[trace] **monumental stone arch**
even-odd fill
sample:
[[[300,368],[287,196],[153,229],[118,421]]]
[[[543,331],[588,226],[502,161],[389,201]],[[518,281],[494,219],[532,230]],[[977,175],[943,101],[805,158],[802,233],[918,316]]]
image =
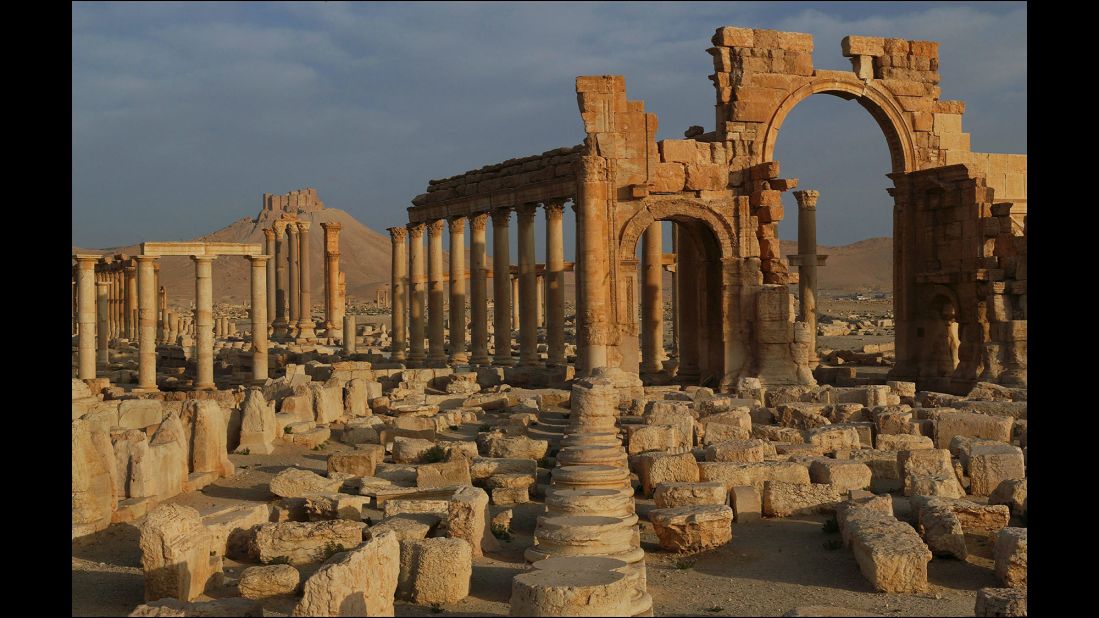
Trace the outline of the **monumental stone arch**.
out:
[[[409,209],[409,233],[394,227],[394,297],[407,294],[411,337],[407,358],[402,341],[407,316],[394,312],[395,360],[423,360],[424,313],[437,316],[430,330],[427,363],[468,359],[465,340],[444,341],[442,281],[470,279],[472,324],[449,332],[471,332],[472,364],[564,367],[561,205],[572,201],[577,231],[576,354],[572,360],[579,376],[605,365],[733,391],[748,377],[769,385],[814,384],[816,308],[803,303],[800,316],[787,286],[795,280],[780,252],[777,226],[784,216],[781,193],[797,187],[797,179],[782,178],[772,153],[787,114],[809,95],[829,94],[860,103],[880,125],[890,150],[894,201],[894,285],[897,362],[890,376],[936,390],[965,391],[977,380],[1026,385],[1026,155],[972,153],[962,126],[964,102],[940,100],[938,44],[933,42],[854,36],[843,38],[840,51],[851,60],[852,71],[814,69],[810,34],[722,26],[713,36],[716,129],[690,128],[683,139],[656,140],[658,117],[627,97],[623,76],[583,76],[576,79],[577,101],[586,136],[581,144],[501,163],[431,182]],[[494,288],[495,352],[487,354],[487,275],[508,270],[507,229],[511,210],[519,212],[518,360],[511,351],[512,312],[506,279]],[[668,348],[662,340],[660,267],[674,271],[673,300],[676,330],[667,367],[660,362]],[[442,271],[442,221],[449,220],[452,246],[464,246],[464,223],[470,220],[470,267],[452,258],[449,276]],[[535,272],[545,272],[548,358],[537,353]],[[538,206],[544,207],[548,223],[545,267],[535,263],[533,222]],[[661,247],[658,221],[672,221],[675,241],[669,257]],[[487,265],[484,227],[490,215],[496,240],[492,270]],[[798,191],[799,210],[815,210],[817,191]],[[465,286],[451,287],[450,305],[465,304]],[[432,241],[425,261],[422,240],[425,226]],[[811,233],[815,264],[815,217],[806,217]],[[806,256],[798,255],[803,274]]]

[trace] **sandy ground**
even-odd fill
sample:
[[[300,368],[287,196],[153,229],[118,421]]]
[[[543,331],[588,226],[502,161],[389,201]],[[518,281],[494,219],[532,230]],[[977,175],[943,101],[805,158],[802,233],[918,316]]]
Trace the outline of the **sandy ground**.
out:
[[[839,536],[821,531],[825,516],[802,516],[735,524],[733,542],[719,549],[690,556],[676,556],[661,551],[649,524],[643,523],[642,542],[647,554],[648,586],[657,616],[716,615],[740,616],[765,615],[778,616],[796,606],[816,604],[860,609],[888,615],[972,616],[977,588],[998,585],[989,560],[975,557],[969,562],[937,558],[929,564],[930,592],[914,596],[875,593],[861,574],[849,549],[828,550],[824,543]],[[72,614],[83,616],[126,615],[144,601],[138,527],[122,523],[72,544]],[[513,508],[513,538],[492,555],[476,559],[469,598],[438,611],[398,602],[397,616],[459,615],[508,615],[511,578],[526,567],[521,552],[530,545],[536,517],[545,511],[540,501]],[[320,453],[284,445],[270,456],[231,456],[239,471],[233,477],[219,480],[201,491],[175,497],[172,502],[187,504],[206,514],[243,501],[266,502],[273,499],[266,486],[275,473],[291,465],[323,472],[328,453],[351,449],[336,443]],[[211,597],[234,596],[233,582],[246,565],[226,560],[227,584],[207,589]],[[274,615],[287,615],[293,607],[293,598],[264,605]],[[638,499],[637,508],[642,517],[654,507],[651,500]],[[374,521],[381,520],[381,513],[371,513]],[[903,500],[898,500],[898,513],[903,512]],[[503,508],[492,506],[493,515]]]

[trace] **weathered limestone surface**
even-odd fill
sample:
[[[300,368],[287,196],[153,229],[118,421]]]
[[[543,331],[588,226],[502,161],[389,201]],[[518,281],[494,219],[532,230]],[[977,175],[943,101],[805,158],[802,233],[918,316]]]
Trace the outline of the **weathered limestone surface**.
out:
[[[986,617],[1027,616],[1027,588],[983,588],[978,591],[975,607],[975,616]]]
[[[1001,530],[997,538],[994,550],[995,566],[996,575],[1003,581],[1006,586],[1013,588],[1027,588],[1027,529],[1007,527]]]
[[[297,590],[300,583],[300,575],[297,569],[289,565],[280,564],[276,565],[247,567],[241,573],[238,585],[242,597],[249,599],[262,599],[280,595],[291,595]]]
[[[285,498],[293,498],[304,497],[310,494],[319,493],[336,493],[342,485],[343,480],[322,477],[311,471],[294,468],[287,468],[275,476],[270,483],[270,490],[273,494]]]
[[[811,483],[807,484],[778,481],[765,481],[762,496],[764,516],[786,517],[791,515],[833,511],[841,499],[840,492],[834,485]]]
[[[304,583],[302,599],[293,610],[293,616],[394,616],[394,600],[400,568],[399,555],[399,545],[396,535],[389,531],[373,536],[367,543],[357,544],[351,550],[335,555]]]
[[[279,558],[287,558],[290,564],[304,564],[321,561],[329,550],[342,546],[345,550],[357,547],[362,543],[366,523],[344,520],[333,520],[317,522],[284,522],[263,524],[257,531],[255,539],[256,553],[261,562],[265,564]]]
[[[733,513],[731,507],[723,505],[696,505],[657,509],[649,512],[649,517],[662,548],[675,552],[686,552],[699,551],[722,545],[731,540]]]
[[[147,516],[141,527],[140,545],[145,582],[145,598],[150,601],[169,597],[189,601],[201,595],[210,579],[221,570],[222,557],[211,534],[204,527],[198,512],[190,507],[174,504],[165,504],[158,507]]]

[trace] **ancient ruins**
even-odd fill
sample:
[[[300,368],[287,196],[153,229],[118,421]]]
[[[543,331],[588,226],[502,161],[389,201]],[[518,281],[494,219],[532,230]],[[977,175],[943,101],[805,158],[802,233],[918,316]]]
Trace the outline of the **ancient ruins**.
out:
[[[254,227],[266,242],[143,242],[137,255],[73,254],[72,523],[75,616],[78,580],[106,547],[126,545],[140,554],[140,589],[107,610],[135,615],[411,615],[409,608],[514,616],[645,616],[704,612],[864,616],[884,596],[914,615],[1026,616],[1026,260],[1026,155],[973,153],[961,125],[966,103],[940,99],[937,43],[848,35],[840,45],[852,71],[814,70],[809,34],[723,26],[713,36],[716,129],[690,128],[683,139],[656,140],[658,116],[628,97],[623,76],[580,76],[575,84],[584,142],[433,181],[408,209],[408,226],[391,228],[391,280],[355,305],[349,301],[338,223],[313,224],[306,215],[325,209],[314,188],[264,196]],[[829,198],[782,175],[773,154],[782,122],[798,103],[816,93],[854,100],[876,119],[891,153],[894,211],[892,312],[843,322],[822,319],[817,269],[830,267],[816,240],[816,212]],[[806,597],[796,568],[774,583],[775,603],[739,607],[757,597],[723,582],[754,569],[750,552],[803,536],[808,523],[816,535],[795,543],[788,561],[826,564],[803,583],[817,590]],[[245,260],[251,291],[245,306],[216,305],[212,271],[233,260]],[[194,261],[194,307],[170,306],[159,267],[168,255]],[[777,233],[786,190],[797,200],[797,253],[783,256]],[[857,331],[891,341],[835,350],[819,343]],[[576,260],[566,262],[565,223],[576,225]],[[545,216],[545,258],[536,257],[535,219]],[[510,263],[511,213],[518,221],[518,264]],[[673,243],[666,252],[660,222],[671,222]],[[311,243],[321,243],[322,264],[311,263]],[[320,270],[324,288],[314,290],[311,274]]]

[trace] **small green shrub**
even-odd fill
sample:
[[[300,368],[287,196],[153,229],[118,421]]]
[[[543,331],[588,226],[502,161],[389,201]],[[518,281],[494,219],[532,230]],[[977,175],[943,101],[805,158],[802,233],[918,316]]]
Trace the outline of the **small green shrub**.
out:
[[[293,434],[293,428],[291,425],[287,425],[284,429],[284,434]]]

